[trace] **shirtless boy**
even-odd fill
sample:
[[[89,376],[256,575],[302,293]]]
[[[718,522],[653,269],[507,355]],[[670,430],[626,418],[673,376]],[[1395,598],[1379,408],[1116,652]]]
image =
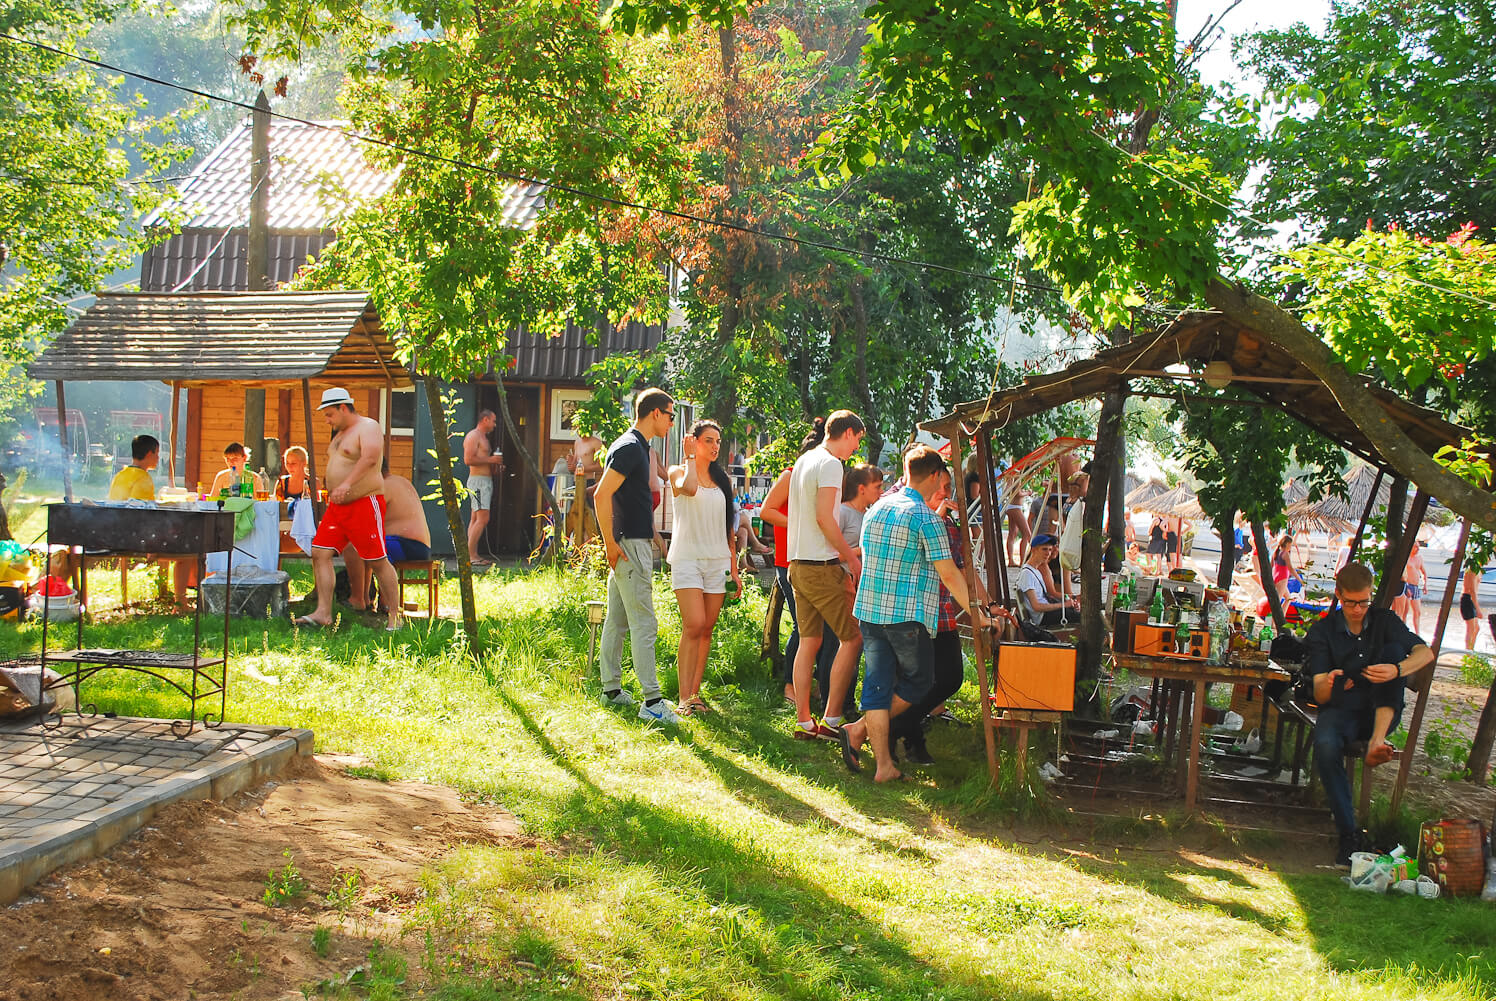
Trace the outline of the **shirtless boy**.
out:
[[[335,576],[332,557],[346,546],[352,546],[376,576],[383,595],[398,594],[398,582],[385,545],[383,479],[380,472],[383,456],[383,438],[377,421],[357,415],[352,397],[344,388],[331,388],[323,392],[319,408],[334,434],[329,445],[325,477],[329,502],[311,546],[318,605],[314,612],[295,621],[302,626],[326,627],[331,625]],[[402,624],[398,602],[391,602],[388,612],[387,630],[397,630]]]

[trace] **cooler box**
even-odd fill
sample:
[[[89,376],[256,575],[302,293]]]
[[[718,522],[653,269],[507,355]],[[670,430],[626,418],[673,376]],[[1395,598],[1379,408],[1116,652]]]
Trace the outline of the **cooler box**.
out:
[[[1068,712],[1073,710],[1076,662],[1076,648],[1066,645],[1014,643],[1004,643],[998,646],[992,700],[994,708]]]

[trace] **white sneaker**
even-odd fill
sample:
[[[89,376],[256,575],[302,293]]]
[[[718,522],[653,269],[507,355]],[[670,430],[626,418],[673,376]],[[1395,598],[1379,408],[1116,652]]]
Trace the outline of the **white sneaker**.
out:
[[[626,691],[621,690],[615,695],[609,696],[605,693],[602,697],[603,704],[609,706],[628,708],[637,704],[636,700]]]
[[[679,721],[678,716],[668,702],[662,699],[651,706],[645,703],[639,706],[638,719],[643,721],[660,723],[666,725],[676,725]]]

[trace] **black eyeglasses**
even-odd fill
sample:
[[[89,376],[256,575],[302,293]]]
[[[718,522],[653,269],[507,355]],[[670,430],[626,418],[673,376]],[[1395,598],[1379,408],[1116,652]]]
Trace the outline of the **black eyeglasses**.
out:
[[[1372,603],[1372,599],[1361,599],[1357,600],[1343,599],[1341,601],[1342,606],[1348,608],[1369,608]]]
[[[668,419],[673,422],[675,419],[676,415],[674,411],[667,411],[663,412]]]

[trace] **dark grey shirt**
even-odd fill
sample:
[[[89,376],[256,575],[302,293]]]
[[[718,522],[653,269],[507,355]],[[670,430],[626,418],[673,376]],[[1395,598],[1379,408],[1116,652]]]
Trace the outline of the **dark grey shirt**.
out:
[[[614,469],[623,476],[623,481],[613,496],[614,531],[615,539],[652,539],[654,534],[653,509],[650,481],[650,459],[648,442],[639,430],[632,428],[616,440],[608,450],[603,470]]]

